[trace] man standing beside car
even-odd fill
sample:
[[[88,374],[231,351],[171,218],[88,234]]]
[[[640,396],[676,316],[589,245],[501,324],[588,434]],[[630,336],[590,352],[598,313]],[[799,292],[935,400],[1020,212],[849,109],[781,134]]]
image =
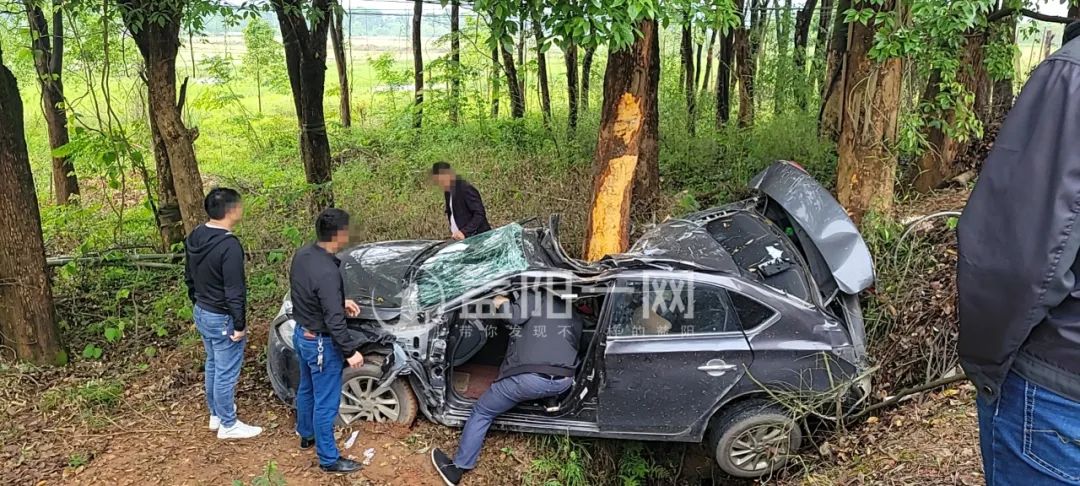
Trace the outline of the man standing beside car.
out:
[[[448,162],[437,162],[432,166],[431,175],[432,181],[444,192],[444,210],[448,221],[451,238],[455,240],[461,240],[488,231],[491,227],[486,217],[486,211],[479,191],[467,181],[457,176]]]
[[[560,395],[570,389],[577,368],[578,349],[583,323],[581,317],[574,312],[568,300],[550,291],[530,289],[520,292],[518,298],[511,300],[503,296],[493,298],[494,309],[512,326],[507,352],[496,379],[473,405],[472,412],[464,427],[456,454],[452,459],[440,449],[433,449],[431,459],[437,471],[448,486],[458,485],[464,473],[475,468],[487,432],[494,419],[521,403]]]
[[[349,332],[345,317],[358,315],[359,308],[355,302],[345,299],[339,259],[334,255],[347,245],[349,240],[349,215],[344,210],[329,208],[320,213],[315,222],[317,241],[300,249],[293,257],[290,272],[290,291],[296,325],[293,340],[300,368],[300,379],[296,397],[297,432],[300,437],[300,447],[306,449],[315,446],[320,466],[323,471],[335,473],[350,473],[360,470],[362,464],[341,457],[334,438],[334,425],[339,408],[343,367],[346,362],[351,368],[360,368],[365,361],[358,349],[364,344]]]
[[[262,432],[261,428],[243,423],[236,418],[235,389],[242,365],[246,338],[246,290],[243,248],[232,230],[242,220],[243,210],[240,195],[234,190],[226,188],[214,188],[204,198],[204,208],[209,218],[208,222],[195,228],[185,240],[185,281],[193,308],[194,321],[201,336],[206,354],[205,371],[205,392],[207,405],[210,411],[209,429],[217,432],[218,439],[244,439],[257,436]]]
[[[958,283],[960,327],[958,353],[967,376],[976,384],[981,448],[986,482],[989,486],[1024,484],[1080,484],[1080,260],[1080,145],[1075,137],[1080,131],[1080,40],[1072,40],[1080,31],[1080,21],[1066,27],[1063,47],[1040,64],[1030,76],[1005,120],[958,224]]]

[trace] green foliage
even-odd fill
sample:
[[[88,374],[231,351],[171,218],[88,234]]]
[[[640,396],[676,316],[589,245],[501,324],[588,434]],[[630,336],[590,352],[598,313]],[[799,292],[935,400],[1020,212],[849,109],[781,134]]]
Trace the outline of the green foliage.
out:
[[[674,480],[673,473],[671,469],[655,463],[651,458],[644,455],[644,448],[641,442],[627,442],[623,447],[622,455],[619,459],[618,470],[618,478],[623,486],[637,486],[648,484],[652,481],[666,483]]]
[[[69,407],[76,410],[85,411],[103,411],[111,409],[118,405],[122,397],[124,389],[123,383],[114,379],[93,379],[79,385],[59,385],[46,391],[41,395],[40,402],[41,407],[46,411],[54,410],[63,407]]]
[[[242,69],[244,75],[254,80],[259,87],[268,87],[283,92],[288,90],[288,79],[285,69],[284,48],[274,37],[274,30],[266,20],[260,17],[254,17],[249,20],[243,31],[243,35],[246,51],[243,58]]]
[[[250,481],[250,486],[285,486],[287,483],[284,476],[280,471],[275,461],[269,461],[264,468],[263,473]],[[240,480],[233,480],[232,486],[245,486],[244,482]]]
[[[589,461],[591,457],[587,449],[579,442],[566,436],[543,437],[541,450],[545,450],[545,455],[534,460],[526,474],[526,483],[532,485],[555,486],[583,486],[589,484],[587,473]]]

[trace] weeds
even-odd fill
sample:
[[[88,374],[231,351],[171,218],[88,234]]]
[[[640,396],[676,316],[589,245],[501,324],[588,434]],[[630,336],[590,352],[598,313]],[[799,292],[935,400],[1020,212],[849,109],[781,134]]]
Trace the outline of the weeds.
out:
[[[287,483],[285,477],[279,470],[276,461],[269,461],[264,468],[263,473],[250,481],[250,486],[285,486]],[[245,486],[244,482],[240,480],[233,480],[232,486]]]
[[[534,460],[526,474],[526,483],[532,485],[555,486],[581,486],[589,484],[587,473],[587,467],[591,457],[589,453],[581,443],[567,436],[545,436],[538,439],[540,443],[539,449],[544,451],[544,455]]]
[[[80,385],[70,385],[54,387],[43,393],[40,399],[40,405],[44,411],[51,411],[63,407],[70,407],[83,412],[92,412],[110,410],[120,403],[124,389],[122,382],[108,379],[94,379]]]

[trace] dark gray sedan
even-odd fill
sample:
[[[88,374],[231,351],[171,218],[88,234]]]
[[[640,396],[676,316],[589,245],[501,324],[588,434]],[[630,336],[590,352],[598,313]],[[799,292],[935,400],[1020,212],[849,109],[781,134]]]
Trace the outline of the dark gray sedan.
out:
[[[753,179],[754,198],[674,219],[653,227],[626,252],[590,264],[569,257],[558,242],[556,216],[541,228],[511,224],[459,242],[401,241],[363,244],[340,254],[347,296],[361,303],[362,315],[349,322],[354,331],[379,338],[384,347],[368,354],[369,365],[345,371],[339,421],[367,420],[412,423],[419,412],[436,424],[463,426],[476,399],[492,384],[514,330],[490,313],[491,297],[541,285],[555,298],[569,299],[586,324],[579,346],[578,370],[570,391],[543,402],[524,404],[497,419],[493,427],[512,431],[654,441],[706,442],[724,472],[743,479],[768,475],[784,465],[800,447],[804,435],[791,404],[852,407],[870,394],[862,315],[856,294],[874,283],[871,255],[856,228],[830,194],[793,162],[777,162]],[[287,295],[269,334],[268,370],[276,395],[291,405],[299,377],[291,340],[294,324]],[[385,358],[395,345],[407,361],[391,367]]]

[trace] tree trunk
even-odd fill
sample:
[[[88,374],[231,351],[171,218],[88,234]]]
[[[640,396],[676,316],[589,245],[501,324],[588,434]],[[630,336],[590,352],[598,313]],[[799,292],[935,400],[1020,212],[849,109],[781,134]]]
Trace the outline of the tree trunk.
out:
[[[681,32],[681,49],[682,63],[685,68],[686,74],[683,87],[686,104],[687,114],[687,130],[690,135],[694,135],[696,130],[696,71],[694,63],[694,57],[691,26],[689,24],[689,19],[683,19],[687,23],[682,26]]]
[[[789,53],[791,37],[790,25],[792,5],[791,0],[786,0],[784,8],[779,8],[779,0],[775,11],[774,9],[776,23],[777,53],[777,59],[776,74],[774,84],[774,114],[780,115],[787,107],[789,93],[793,88],[792,77],[789,68]]]
[[[845,65],[848,59],[847,52],[849,41],[849,25],[845,22],[843,13],[851,8],[851,0],[838,0],[832,36],[827,56],[826,70],[827,74],[823,88],[822,103],[819,115],[819,130],[822,137],[830,140],[837,141],[839,136],[841,108],[842,102]]]
[[[422,127],[423,111],[424,89],[424,79],[421,38],[421,27],[423,8],[423,0],[414,0],[414,9],[412,19],[412,44],[414,76],[414,121],[413,126],[418,129]]]
[[[730,30],[721,38],[720,58],[718,64],[718,70],[716,89],[716,128],[719,130],[728,123],[730,116],[731,74],[735,55],[734,46],[734,32]]]
[[[717,29],[713,29],[709,41],[706,57],[704,74],[702,77],[703,81],[699,89],[699,93],[708,91],[713,66],[714,48],[717,36]]]
[[[519,24],[517,51],[517,59],[516,66],[521,69],[517,72],[519,89],[523,105],[527,105],[527,70],[525,46],[525,21],[522,17]]]
[[[63,361],[59,329],[55,319],[50,281],[46,272],[45,255],[40,216],[25,138],[22,103],[15,77],[3,63],[2,51],[0,53],[0,224],[4,229],[0,234],[0,334],[0,348],[14,351],[15,358],[41,364],[51,364]]]
[[[605,255],[625,251],[628,244],[631,206],[650,206],[659,191],[658,154],[658,89],[660,73],[659,57],[658,26],[656,20],[644,20],[637,26],[641,34],[630,47],[610,53],[604,79],[604,91],[599,134],[593,165],[593,187],[585,241],[585,258],[594,262]]]
[[[578,72],[578,45],[569,39],[564,45],[564,58],[566,67],[568,103],[568,133],[573,134],[576,130],[578,119],[578,103],[579,99],[578,94],[579,87]]]
[[[300,0],[272,0],[271,3],[277,15],[285,49],[287,69],[300,131],[300,145],[307,183],[313,188],[308,207],[313,215],[334,204],[332,188],[332,168],[330,162],[330,149],[325,124],[323,101],[325,89],[326,51],[330,9],[328,0],[312,0],[311,7],[316,19],[310,30],[304,14],[306,10]]]
[[[35,68],[38,76],[42,105],[47,125],[50,148],[55,150],[69,143],[62,76],[63,72],[63,11],[60,3],[54,0],[53,5],[53,30],[51,44],[49,29],[44,13],[39,6],[30,0],[24,0],[29,22]],[[62,205],[68,204],[72,195],[78,195],[80,191],[73,163],[70,157],[54,157],[52,159],[52,185],[56,203]]]
[[[174,245],[183,241],[185,235],[181,213],[172,176],[172,171],[165,143],[154,117],[150,114],[149,118],[157,176],[157,201],[155,217],[162,243],[162,251],[169,252]]]
[[[491,92],[491,118],[498,118],[500,109],[501,87],[501,65],[499,61],[499,48],[493,48],[491,54],[492,66],[491,81],[492,85]]]
[[[1014,73],[1010,73],[1010,75],[994,81],[992,89],[992,103],[990,119],[995,123],[1003,120],[1014,103],[1014,94],[1013,79]],[[1016,44],[1017,22],[1019,17],[1015,14],[992,26],[992,34],[995,38],[990,42],[1011,45]]]
[[[460,0],[452,0],[451,5],[451,16],[450,20],[451,36],[451,62],[450,85],[450,118],[452,123],[456,125],[459,121],[461,78],[460,47]]]
[[[750,44],[749,39],[750,33],[747,29],[741,28],[734,31],[734,47],[737,64],[737,73],[739,89],[739,101],[738,124],[740,128],[748,128],[753,125],[754,117],[754,60],[750,52]]]
[[[846,55],[846,65],[841,93],[843,101],[840,131],[837,190],[839,202],[846,208],[858,225],[869,211],[889,214],[893,201],[895,174],[897,161],[893,149],[896,141],[902,77],[901,60],[893,58],[877,64],[867,54],[874,44],[875,27],[856,22],[849,26],[850,43]],[[885,0],[878,11],[893,11],[896,6],[896,0]]]
[[[534,18],[532,23],[532,27],[536,44],[536,54],[538,66],[538,82],[541,93],[541,105],[545,124],[549,124],[551,119],[550,91],[546,60],[546,55],[543,51],[544,34],[542,25],[535,16],[538,15],[534,12]]]
[[[334,5],[333,10],[331,28],[331,35],[340,90],[339,109],[341,122],[344,127],[351,127],[351,107],[348,72],[344,43],[343,12],[342,8],[338,5]]]
[[[508,88],[510,92],[511,104],[511,116],[514,118],[523,118],[525,112],[524,99],[518,79],[518,74],[512,50],[502,45],[502,51],[503,69],[506,75]]]
[[[581,88],[580,99],[581,111],[589,111],[590,96],[591,70],[597,45],[593,44],[585,49],[582,65]]]
[[[960,141],[946,133],[944,127],[931,125],[926,136],[929,147],[918,160],[919,173],[915,179],[914,186],[917,191],[925,193],[937,188],[956,175],[955,160],[957,156],[964,152],[968,144]],[[987,36],[984,31],[967,34],[956,80],[962,86],[975,94],[975,99],[980,102],[971,108],[975,114],[985,113],[986,89],[979,87],[984,84],[987,77],[983,54]],[[940,76],[935,72],[923,96],[924,103],[932,103],[939,93]],[[950,126],[956,122],[954,110],[950,109],[936,115]]]
[[[205,218],[203,203],[204,196],[201,177],[195,155],[193,143],[199,131],[185,127],[177,98],[176,75],[176,58],[180,44],[179,35],[184,3],[163,3],[150,0],[120,0],[125,23],[141,53],[145,64],[149,108],[160,133],[169,160],[169,164],[185,232],[190,234]]]
[[[806,66],[806,58],[810,26],[814,11],[817,5],[817,0],[807,0],[802,9],[796,14],[794,38],[794,63],[796,75],[794,81],[796,101],[800,110],[806,110],[808,94]]]
[[[821,94],[824,90],[822,85],[825,74],[825,64],[828,53],[828,46],[831,20],[833,13],[834,0],[821,0],[821,5],[819,13],[816,37],[814,46],[814,55],[811,68],[811,79],[814,83],[809,88],[818,90],[814,92]]]

